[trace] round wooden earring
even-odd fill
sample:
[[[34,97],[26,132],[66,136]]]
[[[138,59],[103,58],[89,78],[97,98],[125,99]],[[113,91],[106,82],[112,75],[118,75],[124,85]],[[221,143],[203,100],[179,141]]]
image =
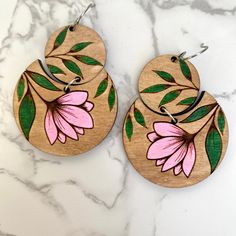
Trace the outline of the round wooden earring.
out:
[[[174,55],[165,55],[154,59],[151,63],[146,66],[141,74],[139,85],[141,100],[140,98],[135,101],[129,110],[124,123],[123,134],[123,140],[126,152],[131,163],[138,172],[147,179],[154,183],[168,187],[183,187],[195,184],[205,179],[214,172],[224,157],[228,141],[228,127],[226,118],[222,109],[215,99],[208,92],[203,92],[199,94],[199,80],[197,71],[190,62]]]
[[[99,144],[107,135],[111,129],[116,118],[117,110],[117,94],[113,83],[110,77],[104,68],[106,53],[103,41],[97,33],[88,27],[81,25],[77,25],[73,30],[68,26],[61,29],[52,34],[46,46],[45,55],[47,68],[45,69],[39,60],[33,62],[24,72],[20,78],[14,93],[14,114],[18,125],[25,137],[32,145],[45,152],[60,156],[68,156],[77,155],[87,151]]]

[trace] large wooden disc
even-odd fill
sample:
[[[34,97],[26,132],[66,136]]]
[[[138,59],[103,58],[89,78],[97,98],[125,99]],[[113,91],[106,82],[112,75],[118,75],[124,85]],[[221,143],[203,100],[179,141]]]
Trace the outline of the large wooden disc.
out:
[[[14,113],[18,126],[28,141],[37,148],[45,152],[60,156],[70,156],[79,154],[87,151],[99,144],[106,136],[113,126],[117,112],[117,98],[113,83],[106,71],[102,70],[93,80],[88,83],[80,85],[72,86],[69,92],[64,92],[64,85],[56,82],[49,77],[43,69],[39,61],[35,61],[30,65],[22,75],[17,85],[14,95]]]
[[[89,81],[96,77],[103,68],[105,64],[106,58],[106,52],[105,47],[103,41],[96,31],[90,28],[83,25],[78,25],[72,32],[69,26],[64,27],[59,29],[51,35],[46,45],[45,51],[46,63],[49,69],[54,76],[59,79],[67,83],[74,79],[76,76],[82,77],[81,84]]]
[[[223,159],[227,147],[228,139],[228,127],[226,118],[221,108],[214,98],[209,94],[205,92],[203,97],[194,109],[183,115],[176,116],[178,121],[177,124],[171,124],[169,117],[165,117],[154,112],[144,105],[141,99],[137,99],[131,107],[126,117],[123,132],[123,140],[126,152],[131,163],[138,172],[147,179],[154,183],[168,187],[183,187],[195,184],[203,180],[213,173]]]
[[[141,98],[146,105],[151,109],[156,112],[161,113],[160,107],[163,106],[172,114],[176,114],[180,113],[184,111],[188,108],[194,103],[199,92],[200,82],[198,73],[194,66],[188,61],[179,59],[176,55],[161,55],[150,62],[145,66],[141,74],[139,81],[139,91]]]

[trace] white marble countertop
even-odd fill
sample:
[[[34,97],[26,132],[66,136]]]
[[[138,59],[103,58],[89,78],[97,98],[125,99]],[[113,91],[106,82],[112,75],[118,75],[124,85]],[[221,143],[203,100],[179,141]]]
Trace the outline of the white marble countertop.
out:
[[[206,236],[236,236],[235,222],[236,216],[236,150],[234,143],[236,132],[236,0],[96,0],[96,9],[92,10],[83,20],[83,24],[93,27],[105,40],[108,53],[106,68],[118,89],[119,99],[119,114],[114,128],[101,145],[78,158],[62,159],[47,155],[32,147],[19,132],[12,114],[12,96],[16,81],[27,65],[37,58],[43,58],[43,49],[49,35],[57,29],[72,22],[88,2],[75,0],[1,0],[0,5],[0,208],[0,236],[150,236]],[[169,53],[179,53],[185,50],[192,52],[198,51],[201,41],[209,45],[209,50],[192,61],[198,69],[202,80],[202,88],[215,95],[222,106],[228,118],[230,129],[230,143],[225,159],[218,170],[206,180],[194,186],[181,189],[170,189],[157,186],[147,181],[137,173],[129,163],[123,149],[121,134],[123,120],[128,108],[137,95],[137,81],[142,68],[151,59],[160,54]]]

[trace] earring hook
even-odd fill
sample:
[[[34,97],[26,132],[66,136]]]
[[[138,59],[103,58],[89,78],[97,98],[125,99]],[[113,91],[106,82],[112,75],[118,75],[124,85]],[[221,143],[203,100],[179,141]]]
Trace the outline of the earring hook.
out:
[[[75,21],[73,25],[71,26],[72,28],[72,30],[74,30],[76,26],[80,23],[81,20],[88,11],[90,9],[96,6],[96,4],[91,2],[86,8]]]
[[[198,56],[203,53],[207,50],[208,50],[209,47],[203,43],[201,43],[200,48],[202,48],[202,50],[190,56],[186,57],[183,57],[188,53],[185,51],[180,54],[179,55],[178,57],[183,60],[188,60]]]

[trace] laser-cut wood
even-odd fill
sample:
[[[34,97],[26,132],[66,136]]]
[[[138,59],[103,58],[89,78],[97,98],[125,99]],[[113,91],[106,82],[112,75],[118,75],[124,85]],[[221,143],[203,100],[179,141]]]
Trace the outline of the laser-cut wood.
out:
[[[195,68],[189,61],[178,59],[176,55],[161,55],[148,63],[144,68],[140,76],[139,83],[139,91],[141,98],[146,105],[151,109],[156,112],[161,113],[160,108],[162,106],[166,107],[168,111],[172,114],[174,114],[182,112],[191,106],[195,101],[199,91],[200,83],[198,72]],[[171,60],[176,59],[173,61]]]
[[[152,111],[144,105],[141,99],[137,99],[131,107],[125,119],[123,131],[123,139],[125,150],[130,161],[136,170],[144,177],[150,181],[157,184],[168,187],[183,187],[195,184],[203,180],[213,173],[223,159],[227,147],[228,139],[228,127],[226,118],[221,108],[214,98],[205,91],[204,95],[197,105],[190,111],[182,115],[174,116],[178,120],[177,124],[173,125],[169,117],[160,115]]]
[[[106,136],[113,126],[117,112],[117,97],[113,83],[106,71],[102,70],[93,80],[87,83],[70,87],[70,92],[66,93],[63,90],[65,85],[56,82],[49,77],[43,69],[39,61],[34,61],[21,76],[16,88],[13,101],[14,113],[17,123],[20,129],[31,144],[41,150],[48,153],[60,156],[70,156],[79,154],[87,151],[99,144]]]

